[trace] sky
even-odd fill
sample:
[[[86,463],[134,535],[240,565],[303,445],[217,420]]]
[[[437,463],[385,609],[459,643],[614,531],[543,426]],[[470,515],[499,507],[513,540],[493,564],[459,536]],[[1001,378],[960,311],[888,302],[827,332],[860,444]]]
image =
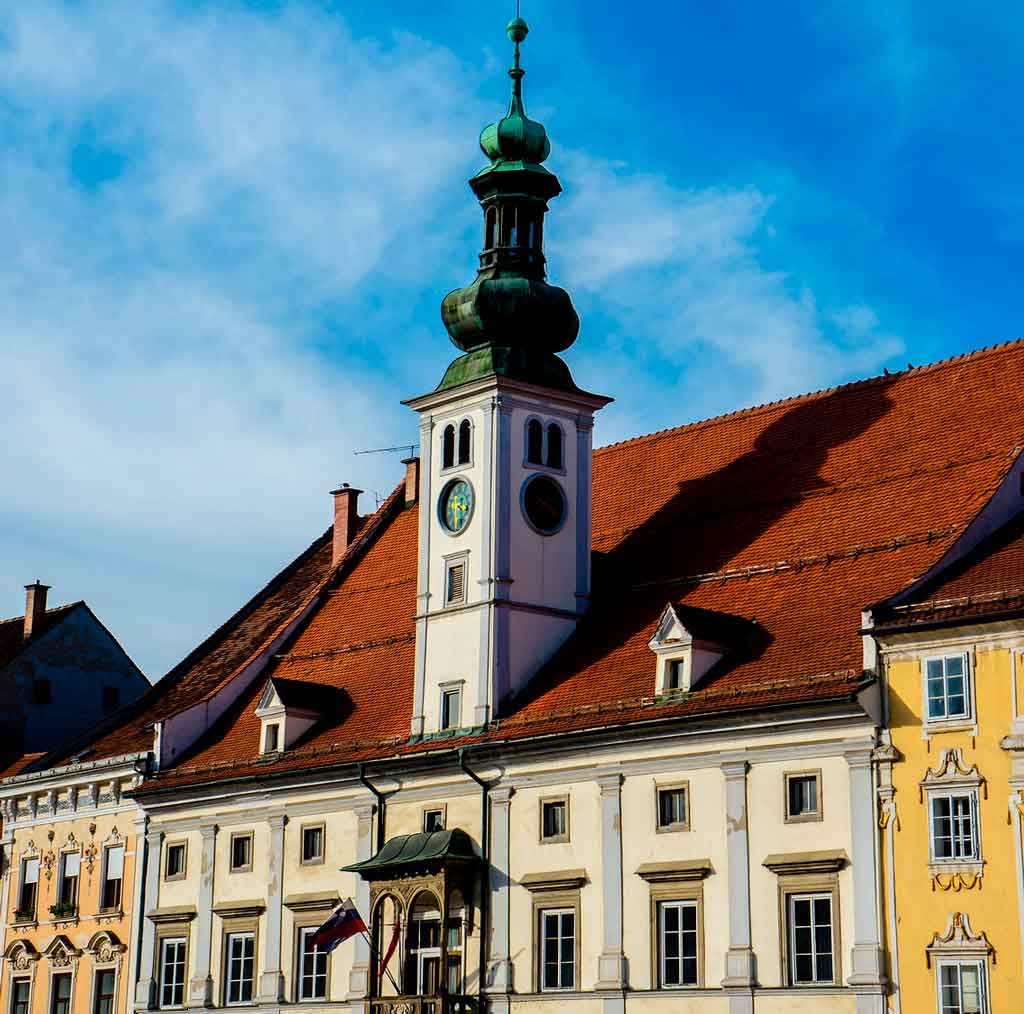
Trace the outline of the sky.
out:
[[[444,293],[473,279],[482,218],[465,180],[483,164],[477,134],[507,106],[510,2],[324,0],[0,0],[0,616],[23,612],[25,584],[37,578],[53,586],[51,604],[85,598],[151,679],[159,678],[329,525],[332,488],[343,480],[363,489],[368,510],[401,480],[400,454],[355,454],[417,440],[417,418],[399,402],[432,389],[455,354],[438,314]],[[546,124],[564,194],[552,203],[546,231],[551,281],[569,288],[584,323],[567,357],[579,386],[616,397],[595,427],[600,444],[1022,336],[1020,266],[1024,252],[1024,123],[1020,115],[1024,6],[1014,2],[731,2],[523,0],[531,32],[523,47],[527,112]]]

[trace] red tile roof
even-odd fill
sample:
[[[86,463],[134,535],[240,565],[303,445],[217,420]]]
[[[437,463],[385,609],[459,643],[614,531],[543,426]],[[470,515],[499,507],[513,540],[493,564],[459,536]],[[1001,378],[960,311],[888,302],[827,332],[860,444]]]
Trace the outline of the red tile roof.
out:
[[[336,581],[326,582],[330,546],[325,536],[279,580],[271,622],[259,624],[263,635],[292,614],[320,581],[323,600],[266,674],[340,688],[348,704],[337,720],[320,723],[298,748],[269,763],[257,761],[258,722],[252,712],[265,680],[258,679],[222,719],[175,767],[159,774],[151,788],[381,757],[451,745],[754,708],[849,699],[863,684],[860,611],[901,589],[936,562],[990,497],[1024,443],[1024,343],[1017,341],[924,367],[783,401],[627,441],[596,451],[594,463],[594,587],[590,611],[560,651],[487,731],[461,740],[407,742],[412,710],[416,555],[418,505],[402,506],[398,490],[361,534],[359,555]],[[667,602],[744,617],[754,634],[682,702],[653,703],[654,661],[647,643]],[[261,639],[243,632],[247,621],[241,613],[182,664],[174,680],[159,684],[149,712],[165,714],[228,680]],[[234,647],[216,652],[217,637]]]
[[[12,777],[21,773],[26,767],[45,755],[40,752],[22,754],[14,758],[0,759],[0,781],[6,778]]]
[[[903,604],[893,607],[882,607],[876,611],[876,626],[882,628],[908,624],[921,625],[946,624],[963,619],[996,619],[1024,612],[1024,513],[1021,513],[981,543],[963,558],[914,591]]]

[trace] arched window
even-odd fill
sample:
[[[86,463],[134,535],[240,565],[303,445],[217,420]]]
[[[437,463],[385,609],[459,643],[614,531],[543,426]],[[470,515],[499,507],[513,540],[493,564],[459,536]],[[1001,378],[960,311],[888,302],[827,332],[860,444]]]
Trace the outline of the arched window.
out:
[[[455,462],[455,426],[449,425],[444,428],[442,439],[442,468],[448,468],[453,466]]]
[[[468,464],[471,459],[471,447],[472,427],[469,419],[461,421],[459,428],[458,449],[458,464]]]
[[[547,464],[549,467],[561,469],[563,464],[562,441],[562,432],[560,427],[555,423],[550,423],[547,428]]]
[[[542,450],[543,438],[543,428],[541,422],[536,419],[531,419],[527,425],[527,462],[537,464],[543,464]]]
[[[497,224],[497,210],[493,206],[488,208],[485,214],[485,249],[490,249],[494,247],[496,238]]]
[[[500,227],[501,239],[501,245],[505,247],[511,246],[515,225],[516,211],[515,206],[505,205],[502,210]]]

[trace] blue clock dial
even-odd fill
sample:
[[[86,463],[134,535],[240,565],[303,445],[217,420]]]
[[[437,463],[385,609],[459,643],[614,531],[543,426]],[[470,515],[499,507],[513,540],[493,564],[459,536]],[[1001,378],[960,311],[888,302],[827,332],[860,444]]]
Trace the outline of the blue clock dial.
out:
[[[439,515],[442,524],[447,531],[453,534],[457,534],[464,530],[468,524],[472,513],[474,502],[473,489],[465,479],[456,479],[447,484],[442,492],[439,504]]]

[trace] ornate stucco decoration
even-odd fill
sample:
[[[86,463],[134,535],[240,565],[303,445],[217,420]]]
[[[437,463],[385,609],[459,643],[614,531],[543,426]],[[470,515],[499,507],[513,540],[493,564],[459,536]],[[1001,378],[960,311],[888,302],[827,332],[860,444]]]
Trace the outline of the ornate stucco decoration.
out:
[[[7,948],[3,956],[9,963],[12,972],[27,972],[32,970],[40,955],[29,941],[15,940]]]
[[[981,789],[987,800],[987,783],[975,764],[969,768],[964,761],[962,747],[943,749],[936,767],[928,770],[919,784],[919,798],[923,801],[925,794],[931,789],[951,790],[960,789]]]
[[[112,931],[103,930],[94,934],[86,947],[86,951],[93,955],[96,964],[118,964],[126,950],[125,946]]]
[[[67,937],[62,934],[56,936],[43,951],[43,956],[47,958],[54,968],[62,969],[71,968],[76,964],[81,953],[71,942]]]
[[[941,934],[936,932],[926,950],[926,960],[929,968],[935,957],[979,958],[985,960],[990,957],[995,963],[995,950],[989,941],[984,931],[975,933],[970,924],[969,917],[966,913],[952,911],[945,931]]]

